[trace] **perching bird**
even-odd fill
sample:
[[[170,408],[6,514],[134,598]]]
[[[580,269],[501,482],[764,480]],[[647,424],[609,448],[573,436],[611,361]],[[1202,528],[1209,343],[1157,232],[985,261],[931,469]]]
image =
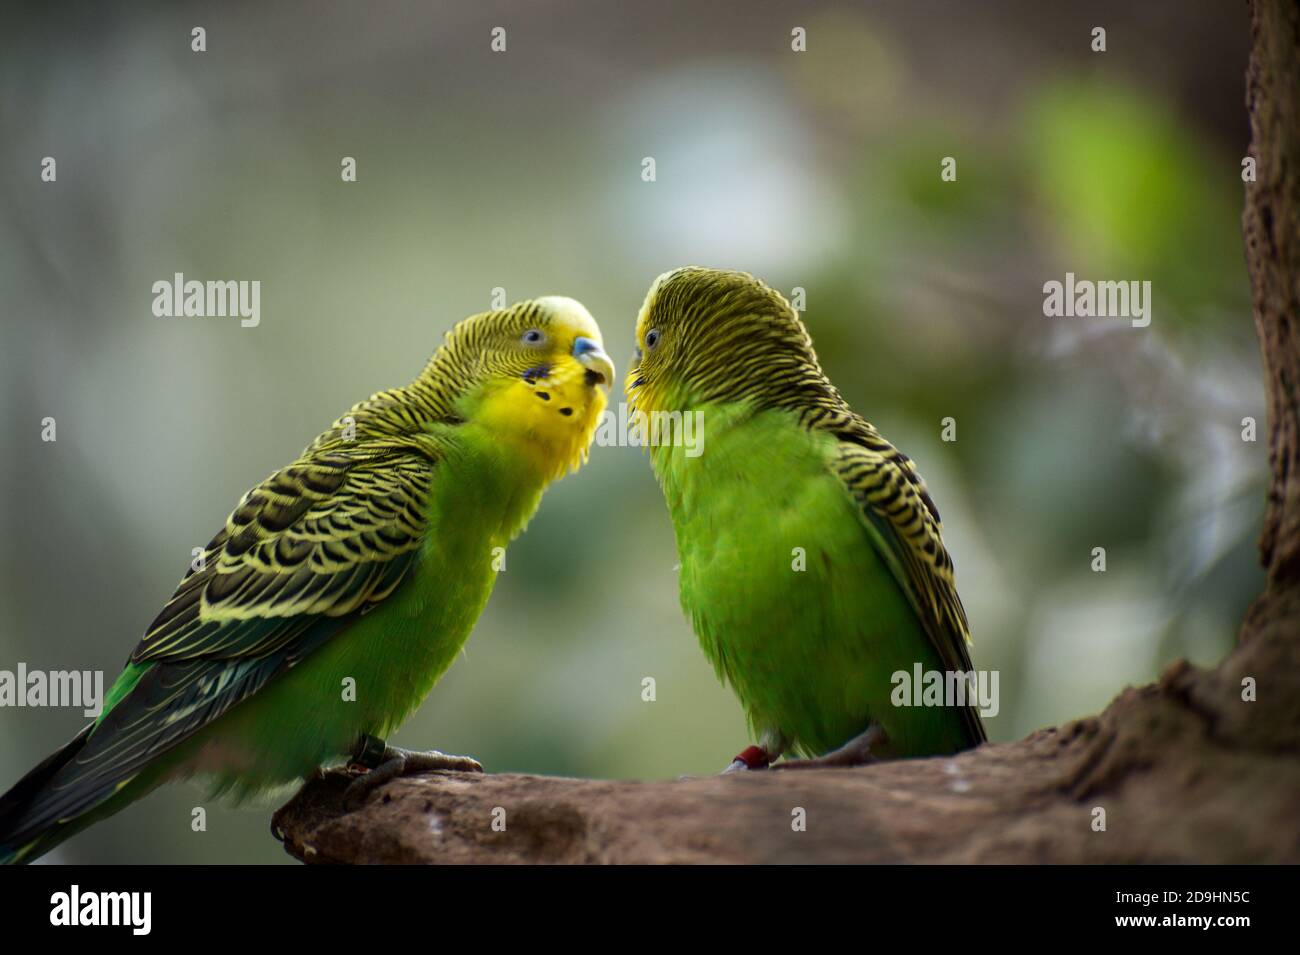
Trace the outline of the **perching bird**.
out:
[[[665,273],[652,284],[636,323],[637,357],[626,377],[628,398],[653,444],[649,452],[675,529],[681,602],[718,677],[733,688],[760,743],[737,756],[728,769],[764,768],[786,752],[819,758],[782,766],[849,765],[887,757],[954,753],[987,739],[974,706],[894,706],[895,674],[940,671],[973,674],[967,648],[969,625],[954,583],[952,562],[941,541],[939,514],[912,462],[848,406],[823,372],[801,320],[782,296],[747,274],[691,267]],[[703,440],[693,449],[678,436],[680,416],[697,414]]]
[[[584,461],[614,376],[596,322],[578,301],[549,296],[471,317],[455,326],[415,381],[358,403],[291,463],[246,493],[137,645],[106,698],[102,715],[0,797],[0,862],[27,862],[166,781],[193,775],[208,777],[217,791],[243,796],[310,776],[321,766],[349,755],[372,771],[355,783],[357,795],[409,769],[482,770],[469,758],[388,748],[382,740],[416,708],[461,650],[491,591],[504,547],[529,522],[547,485]]]

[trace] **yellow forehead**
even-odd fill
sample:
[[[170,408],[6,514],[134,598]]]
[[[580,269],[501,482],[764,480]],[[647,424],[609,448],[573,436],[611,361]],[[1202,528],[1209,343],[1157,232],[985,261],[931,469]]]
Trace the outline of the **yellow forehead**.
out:
[[[564,296],[547,296],[534,300],[548,317],[552,332],[562,336],[583,337],[590,338],[603,345],[600,328],[585,306],[577,300]]]

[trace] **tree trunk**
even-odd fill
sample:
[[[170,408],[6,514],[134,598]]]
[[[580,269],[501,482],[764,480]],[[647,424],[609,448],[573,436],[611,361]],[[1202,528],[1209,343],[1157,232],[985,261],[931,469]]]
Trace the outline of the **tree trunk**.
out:
[[[1125,689],[1101,714],[1007,744],[990,744],[954,757],[890,762],[859,769],[756,773],[668,782],[615,782],[512,775],[476,776],[435,773],[390,782],[357,811],[344,812],[341,793],[351,775],[337,769],[308,784],[275,815],[273,827],[293,856],[312,863],[447,862],[1300,862],[1300,457],[1300,361],[1295,328],[1300,304],[1300,5],[1295,0],[1256,0],[1250,5],[1253,41],[1246,90],[1258,181],[1245,184],[1244,237],[1268,397],[1271,479],[1260,547],[1268,585],[1246,615],[1235,650],[1212,671],[1177,662],[1153,685]]]

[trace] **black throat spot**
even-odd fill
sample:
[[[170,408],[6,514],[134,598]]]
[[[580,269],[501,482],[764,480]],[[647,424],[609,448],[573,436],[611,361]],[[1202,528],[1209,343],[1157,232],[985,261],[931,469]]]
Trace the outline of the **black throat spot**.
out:
[[[551,365],[544,363],[527,369],[522,375],[522,380],[530,385],[534,385],[537,381],[546,377],[550,374]]]

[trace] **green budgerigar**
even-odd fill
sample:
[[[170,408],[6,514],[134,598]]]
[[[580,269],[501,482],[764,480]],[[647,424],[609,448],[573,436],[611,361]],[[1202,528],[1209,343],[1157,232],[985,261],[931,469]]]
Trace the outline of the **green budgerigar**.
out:
[[[246,493],[139,642],[108,694],[100,717],[0,797],[0,862],[29,862],[95,820],[103,818],[169,780],[197,775],[239,798],[295,781],[347,755],[372,770],[353,784],[355,797],[410,769],[482,770],[469,758],[399,750],[383,740],[418,706],[461,649],[490,594],[504,548],[535,512],[545,487],[584,461],[614,376],[597,324],[580,302],[548,296],[458,322],[415,381],[359,402],[292,462]]]
[[[961,675],[952,685],[972,679],[966,616],[954,584],[953,565],[941,539],[939,514],[912,462],[848,406],[819,366],[809,335],[794,310],[780,294],[745,273],[689,267],[663,274],[651,286],[636,325],[637,357],[627,376],[627,394],[651,444],[650,455],[676,532],[680,598],[707,657],[740,700],[759,743],[738,755],[729,769],[764,768],[786,752],[811,757],[780,766],[851,765],[880,758],[951,753],[977,745],[987,738],[967,681],[956,705],[897,705],[900,682],[919,672]],[[684,414],[695,416],[696,442],[677,440]]]

